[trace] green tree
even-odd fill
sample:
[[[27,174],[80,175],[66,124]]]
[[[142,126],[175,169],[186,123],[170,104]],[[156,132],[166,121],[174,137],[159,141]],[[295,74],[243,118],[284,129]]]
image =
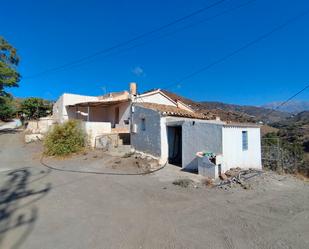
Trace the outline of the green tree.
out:
[[[13,98],[9,95],[5,95],[7,96],[1,96],[0,99],[0,120],[7,120],[11,119],[16,112],[16,110],[15,106],[13,102],[14,102]]]
[[[18,87],[18,83],[20,80],[20,75],[17,71],[17,66],[19,62],[19,58],[14,47],[9,44],[4,38],[0,36],[0,120],[7,120],[11,118],[16,111],[15,104],[12,96],[5,91],[5,87]]]
[[[49,101],[40,98],[36,98],[32,97],[31,98],[27,98],[23,100],[20,104],[20,112],[24,114],[25,114],[28,119],[37,119],[41,117],[45,117],[49,115],[51,113],[52,107],[52,103]]]
[[[20,80],[20,75],[17,71],[17,66],[19,62],[19,58],[16,52],[16,49],[7,42],[4,38],[0,36],[0,95],[1,97],[6,96],[7,98],[7,93],[4,91],[5,87],[18,87],[18,83]]]

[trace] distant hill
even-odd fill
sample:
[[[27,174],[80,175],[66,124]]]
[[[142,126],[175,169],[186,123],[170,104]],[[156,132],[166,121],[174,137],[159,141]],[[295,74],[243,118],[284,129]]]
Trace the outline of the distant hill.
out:
[[[305,151],[309,153],[309,111],[304,111],[294,116],[278,122],[273,123],[272,126],[281,130],[283,130],[286,132],[281,132],[284,137],[290,142],[294,142],[296,140],[302,143],[305,148]]]
[[[166,95],[175,100],[179,100],[185,103],[190,106],[196,111],[207,114],[212,113],[221,117],[222,120],[230,121],[243,122],[257,122],[262,121],[268,123],[277,122],[285,119],[291,116],[291,114],[284,112],[278,111],[274,111],[270,114],[270,110],[262,107],[250,106],[245,106],[232,104],[228,104],[220,102],[209,102],[207,101],[199,102],[189,99],[168,91],[162,90]]]
[[[287,112],[295,114],[305,111],[309,111],[309,101],[290,101],[278,109],[280,111]],[[269,109],[273,109],[275,108],[283,102],[272,102],[264,105],[262,107]]]
[[[247,115],[253,119],[257,121],[262,121],[267,123],[279,121],[286,118],[292,116],[288,113],[279,111],[274,111],[270,113],[270,110],[265,108],[261,107],[242,105],[229,104],[218,102],[200,102],[201,107],[207,109],[216,109],[235,112],[240,113]]]

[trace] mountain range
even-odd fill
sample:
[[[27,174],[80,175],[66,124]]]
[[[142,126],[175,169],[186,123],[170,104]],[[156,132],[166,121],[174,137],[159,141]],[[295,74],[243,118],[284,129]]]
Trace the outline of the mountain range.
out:
[[[296,101],[290,101],[286,103],[277,109],[280,111],[286,112],[290,113],[295,114],[305,111],[309,111],[309,101],[300,101],[294,100]],[[282,104],[284,102],[276,101],[278,102],[273,102],[262,105],[261,107],[269,109],[273,109]]]
[[[188,105],[194,110],[201,113],[207,114],[211,114],[219,116],[222,120],[226,121],[239,122],[251,122],[258,123],[256,122],[270,123],[277,122],[285,119],[293,115],[286,112],[275,110],[271,110],[264,107],[251,106],[247,105],[243,105],[229,104],[220,102],[200,101],[194,101],[171,92],[164,90],[162,90],[166,95],[175,100],[179,100]]]

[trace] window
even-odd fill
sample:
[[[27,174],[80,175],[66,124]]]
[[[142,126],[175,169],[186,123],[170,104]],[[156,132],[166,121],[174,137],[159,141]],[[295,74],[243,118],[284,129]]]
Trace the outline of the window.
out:
[[[244,151],[248,150],[248,132],[246,131],[242,131],[242,150]]]
[[[142,118],[141,121],[141,130],[144,131],[146,130],[145,118]]]

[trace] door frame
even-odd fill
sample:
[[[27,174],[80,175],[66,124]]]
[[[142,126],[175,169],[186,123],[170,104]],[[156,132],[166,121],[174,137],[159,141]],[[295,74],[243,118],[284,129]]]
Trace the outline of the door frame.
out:
[[[168,148],[167,153],[168,151],[168,163],[182,167],[182,151],[183,153],[182,146],[182,125],[167,125],[167,134]],[[176,153],[173,158],[170,157],[171,153],[171,148],[173,151],[172,153],[174,154]],[[174,130],[173,132],[175,133],[171,134],[171,132],[172,128]],[[172,139],[173,139],[173,141],[169,140]],[[171,142],[172,143],[174,144],[171,145]],[[175,147],[176,149],[177,151],[175,151]],[[173,137],[170,136],[172,135]]]

